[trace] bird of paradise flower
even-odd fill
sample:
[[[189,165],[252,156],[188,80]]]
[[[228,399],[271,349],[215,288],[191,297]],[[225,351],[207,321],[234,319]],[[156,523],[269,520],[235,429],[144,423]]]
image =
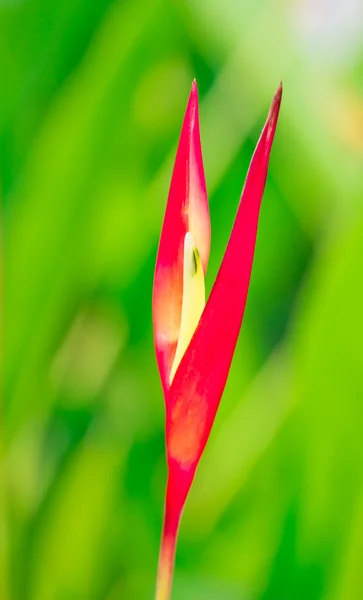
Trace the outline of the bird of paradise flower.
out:
[[[153,291],[153,317],[155,348],[165,401],[166,413],[166,444],[168,471],[163,529],[161,543],[157,581],[156,600],[170,599],[178,530],[182,511],[200,459],[208,439],[228,375],[244,312],[251,274],[261,202],[265,186],[271,149],[277,124],[282,94],[281,83],[274,97],[266,122],[251,161],[231,235],[214,285],[206,304],[204,281],[210,249],[210,222],[199,129],[197,84],[194,80],[187,106],[176,156],[157,257]]]

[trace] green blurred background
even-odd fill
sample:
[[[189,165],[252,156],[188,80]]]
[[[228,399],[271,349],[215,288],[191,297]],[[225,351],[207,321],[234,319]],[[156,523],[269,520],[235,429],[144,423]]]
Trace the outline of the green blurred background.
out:
[[[284,94],[262,211],[250,292],[243,327],[222,404],[184,513],[177,555],[173,600],[358,600],[363,598],[363,10],[362,0],[227,0],[151,2],[144,0],[0,0],[0,157],[4,262],[4,333],[0,551],[0,600],[141,600],[153,597],[165,487],[164,408],[152,342],[151,293],[155,258],[177,141],[192,80],[196,76],[199,85],[201,130],[212,223],[212,250],[206,288],[210,290],[226,245],[249,161],[278,83],[283,78]]]

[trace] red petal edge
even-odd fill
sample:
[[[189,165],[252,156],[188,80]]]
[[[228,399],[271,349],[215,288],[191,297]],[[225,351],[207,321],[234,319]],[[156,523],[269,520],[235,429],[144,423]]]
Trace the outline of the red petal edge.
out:
[[[159,245],[155,272],[153,292],[153,320],[156,355],[164,393],[165,396],[169,388],[169,377],[175,353],[180,326],[183,286],[183,244],[187,230],[192,232],[202,260],[204,271],[206,271],[209,254],[210,240],[210,223],[200,137],[198,107],[198,94],[195,80],[192,86],[180,136]]]

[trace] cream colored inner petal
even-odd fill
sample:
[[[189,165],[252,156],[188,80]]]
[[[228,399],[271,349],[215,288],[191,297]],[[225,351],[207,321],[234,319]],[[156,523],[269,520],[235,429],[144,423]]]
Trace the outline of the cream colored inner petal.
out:
[[[170,373],[170,384],[171,384],[181,360],[195,331],[204,308],[205,304],[205,289],[203,268],[198,250],[191,232],[187,232],[185,236],[184,245],[183,286],[183,291],[181,320],[178,341],[175,356]]]

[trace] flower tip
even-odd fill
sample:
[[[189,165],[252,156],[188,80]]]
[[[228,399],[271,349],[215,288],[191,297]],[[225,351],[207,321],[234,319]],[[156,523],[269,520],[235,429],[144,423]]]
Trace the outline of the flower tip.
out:
[[[265,127],[264,132],[265,130],[266,140],[270,149],[276,128],[279,114],[282,96],[283,89],[282,80],[273,98],[268,116]]]
[[[277,117],[277,114],[279,111],[280,106],[282,97],[283,87],[282,80],[280,83],[273,99],[270,112],[272,117]]]
[[[192,130],[198,119],[198,90],[196,81],[194,78],[192,85],[188,101],[186,112],[186,121],[189,122],[189,126]]]
[[[196,79],[193,79],[192,85],[189,98],[189,106],[195,110],[197,109],[198,105],[198,89],[196,81]]]
[[[283,83],[281,80],[280,83],[278,87],[272,102],[272,108],[273,108],[278,111],[280,107],[283,91]]]

